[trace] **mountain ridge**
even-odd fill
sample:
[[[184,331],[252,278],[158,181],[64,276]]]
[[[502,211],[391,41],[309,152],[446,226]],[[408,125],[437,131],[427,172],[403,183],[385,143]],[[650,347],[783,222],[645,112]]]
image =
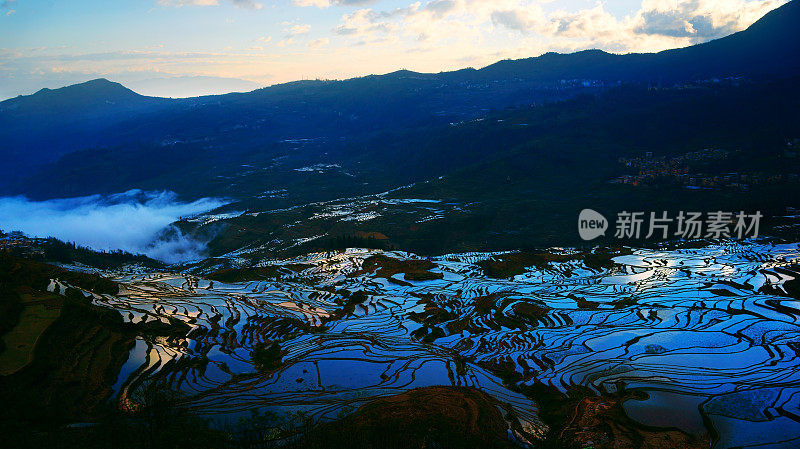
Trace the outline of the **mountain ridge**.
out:
[[[629,76],[623,81],[672,81],[694,77],[720,75],[765,75],[764,68],[752,63],[751,59],[765,59],[765,49],[773,51],[781,42],[785,43],[785,53],[796,53],[800,47],[800,37],[792,38],[792,30],[800,21],[800,2],[793,0],[769,12],[746,29],[726,36],[702,43],[655,52],[612,53],[601,49],[588,49],[567,53],[551,51],[535,57],[501,60],[480,68],[467,67],[451,71],[434,72],[419,72],[403,69],[383,74],[373,74],[333,81],[315,80],[296,80],[264,87],[247,92],[240,92],[184,98],[189,99],[235,95],[244,95],[293,85],[319,82],[324,83],[345,82],[367,78],[395,78],[406,77],[443,78],[471,78],[477,81],[489,75],[496,77],[505,71],[504,77],[540,75],[540,81],[554,81],[563,76],[570,78],[592,77],[599,80],[617,80],[625,72],[637,72],[635,76]],[[667,67],[681,61],[653,61],[661,57],[683,57],[695,60],[708,54],[709,50],[725,53],[726,60],[715,59],[692,75],[667,70]],[[68,88],[97,86],[112,84],[143,97],[119,83],[103,78],[98,78],[84,82],[54,89],[44,88],[32,95],[22,95],[0,102],[0,106],[13,100],[33,97],[43,93],[56,93]],[[782,70],[800,70],[800,60],[783,60]],[[744,55],[729,48],[731,42],[745,46],[751,54]],[[551,66],[543,67],[554,73],[540,74],[540,66],[547,64],[563,64],[567,65],[559,70]],[[603,65],[618,63],[624,59],[626,67],[610,71]],[[775,56],[767,50],[766,56]],[[166,99],[166,97],[149,97]]]
[[[97,102],[129,101],[148,98],[135,92],[119,83],[111,81],[105,78],[99,78],[80,83],[53,89],[43,88],[31,95],[22,95],[0,102],[0,108],[29,107],[36,107],[49,106],[57,108],[66,108],[77,105],[87,106]],[[23,104],[29,101],[33,104]]]
[[[290,156],[294,166],[286,175],[296,176],[295,168],[305,169],[319,163],[336,164],[358,152],[380,151],[369,147],[379,140],[481,119],[493,111],[535,107],[587,94],[596,95],[625,83],[659,86],[714,83],[714,77],[743,76],[743,80],[730,80],[729,85],[791,78],[800,75],[800,42],[793,24],[800,23],[800,3],[793,1],[764,16],[746,30],[705,44],[652,54],[615,55],[594,49],[565,55],[551,52],[536,58],[500,62],[479,70],[469,69],[428,75],[406,70],[339,81],[295,81],[242,93],[179,99],[144,97],[117,83],[103,79],[0,102],[0,158],[15,161],[0,167],[0,191],[6,194],[24,194],[41,169],[77,152],[69,164],[76,169],[119,156],[127,183],[137,183],[160,172],[158,159],[180,164],[187,158],[205,158],[209,176],[220,166],[247,159]],[[84,178],[79,176],[69,183],[76,188],[56,195],[85,193]],[[142,166],[142,153],[157,157]],[[54,195],[55,186],[41,195]],[[93,95],[81,95],[87,89]]]

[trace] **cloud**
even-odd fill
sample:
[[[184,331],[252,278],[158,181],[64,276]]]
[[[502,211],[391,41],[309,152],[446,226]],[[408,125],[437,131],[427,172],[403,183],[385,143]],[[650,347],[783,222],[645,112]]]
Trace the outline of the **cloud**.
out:
[[[521,33],[552,49],[604,48],[610,51],[625,52],[657,51],[702,42],[734,33],[745,28],[769,11],[784,4],[787,0],[643,0],[639,9],[624,17],[618,17],[605,10],[604,3],[599,2],[593,7],[568,11],[550,8],[549,14],[544,12],[542,5],[550,2],[529,0],[433,0],[426,2],[416,2],[403,7],[383,11],[364,8],[343,16],[334,33],[367,43],[390,41],[423,42],[427,45],[442,45],[443,41],[458,42],[467,48],[467,42],[489,41],[492,29]],[[308,2],[317,0],[297,0]]]
[[[320,8],[325,8],[330,6],[331,4],[330,0],[294,0],[294,5],[302,7],[309,7],[314,6]]]
[[[320,8],[326,8],[333,5],[338,6],[365,6],[376,3],[378,0],[294,0],[294,5],[302,7],[308,7],[312,6]]]
[[[185,234],[177,227],[173,225],[169,225],[160,232],[146,248],[144,252],[150,257],[154,259],[169,263],[179,263],[201,259],[206,256],[206,242],[200,241],[190,237]]]
[[[541,10],[537,10],[540,14],[535,17],[527,10],[499,10],[491,12],[491,20],[494,25],[502,26],[508,29],[518,31],[525,32],[529,30],[534,24],[539,22]]]
[[[158,0],[158,3],[163,6],[181,7],[184,6],[215,6],[219,5],[219,0]],[[253,10],[261,9],[263,5],[252,0],[226,0],[230,3],[239,8]]]
[[[262,4],[255,2],[251,0],[231,0],[232,3],[239,8],[255,10],[261,9],[263,6]]]
[[[223,200],[207,198],[188,203],[179,201],[176,194],[169,192],[143,192],[139,190],[132,190],[124,193],[106,196],[96,195],[85,197],[39,201],[32,201],[22,197],[10,197],[0,198],[0,226],[5,232],[19,230],[30,236],[43,237],[51,236],[98,250],[111,250],[120,249],[134,253],[144,253],[151,257],[171,263],[200,258],[204,251],[203,242],[194,241],[170,225],[180,218],[203,213],[225,204]]]
[[[218,5],[218,0],[159,0],[158,3],[163,6],[171,6],[175,7],[190,6],[213,6]]]
[[[311,41],[306,45],[310,48],[320,48],[326,46],[330,43],[330,39],[328,38],[321,38],[314,40]]]
[[[708,0],[680,0],[668,2],[661,0],[645,0],[635,22],[634,32],[641,34],[656,35],[679,38],[692,38],[693,42],[717,38],[728,35],[745,28],[757,18],[786,2],[781,0],[769,0],[753,1],[735,0],[724,2]]]
[[[560,10],[544,15],[538,5],[517,2],[512,8],[496,9],[490,14],[492,23],[510,30],[525,33],[535,33],[553,42],[558,42],[559,38],[570,39],[573,45],[581,43],[585,46],[600,46],[610,50],[633,51],[654,51],[697,43],[725,36],[744,29],[767,12],[785,3],[785,0],[643,0],[640,9],[623,18],[618,18],[606,11],[602,3],[598,3],[595,7],[568,12]]]
[[[289,35],[298,35],[308,33],[311,29],[311,25],[309,24],[296,24],[298,25],[294,25],[286,30],[287,31]]]
[[[539,26],[540,33],[556,37],[564,37],[576,39],[581,39],[591,42],[602,42],[606,43],[621,39],[627,39],[630,32],[630,27],[625,20],[621,21],[606,11],[601,3],[595,7],[574,13],[564,13],[560,12],[552,14],[546,21]]]
[[[0,10],[6,10],[5,14],[6,16],[10,16],[15,13],[15,11],[14,7],[16,3],[16,0],[5,0],[0,3]]]
[[[435,17],[440,18],[449,12],[454,10],[458,4],[452,0],[435,0],[430,2],[425,6],[424,10],[432,12]]]

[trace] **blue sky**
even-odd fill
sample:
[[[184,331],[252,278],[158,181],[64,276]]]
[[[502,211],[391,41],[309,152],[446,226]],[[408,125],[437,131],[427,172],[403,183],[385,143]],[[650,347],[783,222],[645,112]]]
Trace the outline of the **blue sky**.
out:
[[[406,69],[430,72],[484,66],[501,59],[536,56],[548,51],[568,52],[595,47],[616,53],[657,51],[706,41],[744,29],[768,11],[784,4],[786,0],[528,0],[266,0],[0,0],[0,99],[100,77],[118,81],[146,94],[179,96],[240,90],[305,78],[336,79]]]

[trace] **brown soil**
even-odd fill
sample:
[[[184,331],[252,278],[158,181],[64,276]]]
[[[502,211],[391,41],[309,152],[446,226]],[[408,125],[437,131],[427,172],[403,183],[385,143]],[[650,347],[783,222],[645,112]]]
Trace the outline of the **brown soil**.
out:
[[[379,399],[361,407],[353,414],[339,421],[321,426],[309,436],[308,447],[346,447],[350,449],[367,448],[401,448],[405,449],[426,448],[501,448],[514,447],[507,438],[508,427],[501,414],[494,399],[477,389],[464,387],[429,387],[416,389],[394,396]]]

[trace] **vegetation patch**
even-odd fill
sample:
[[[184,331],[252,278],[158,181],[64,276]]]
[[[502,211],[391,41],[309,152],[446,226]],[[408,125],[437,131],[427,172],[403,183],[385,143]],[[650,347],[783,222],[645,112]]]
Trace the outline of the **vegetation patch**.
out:
[[[354,413],[337,422],[321,425],[307,436],[302,447],[315,448],[387,448],[419,449],[424,448],[507,448],[516,447],[507,439],[508,426],[499,410],[496,400],[479,390],[467,387],[429,387],[416,389],[394,396],[379,399],[361,407]]]
[[[97,293],[114,294],[119,293],[119,284],[95,274],[90,274],[70,271],[56,266],[19,258],[6,254],[0,254],[0,282],[9,285],[24,285],[44,292],[52,279],[58,279],[67,284]]]
[[[335,301],[343,307],[334,311],[328,318],[323,320],[324,321],[338,319],[346,315],[352,314],[355,310],[356,307],[366,302],[369,298],[369,293],[363,290],[361,290],[351,293],[345,289],[338,292],[341,296],[341,299],[337,298]]]
[[[357,248],[380,249],[386,250],[394,248],[389,242],[387,235],[379,232],[371,232],[357,231],[352,234],[341,235],[323,240],[318,248],[331,251],[336,250],[344,250],[348,248]]]
[[[551,310],[544,306],[530,302],[519,302],[514,305],[514,310],[515,314],[528,318],[534,321],[538,321],[544,317]]]
[[[227,283],[275,279],[286,273],[296,273],[312,267],[312,265],[306,264],[290,264],[286,265],[272,265],[264,267],[236,268],[218,270],[203,276],[208,279]]]
[[[487,276],[498,279],[509,278],[524,273],[532,267],[543,269],[553,262],[567,262],[581,260],[588,268],[597,269],[608,269],[614,266],[612,258],[630,252],[625,248],[612,249],[598,248],[594,252],[573,254],[556,254],[548,252],[530,252],[526,251],[503,254],[476,263]]]
[[[20,316],[24,308],[21,299],[16,291],[10,286],[0,282],[0,337],[4,335],[17,325]],[[4,349],[4,339],[0,338],[0,350],[0,354]]]
[[[426,295],[420,302],[425,304],[424,311],[422,312],[412,312],[408,315],[411,320],[429,325],[437,325],[458,318],[458,316],[455,312],[448,311],[446,307],[442,307],[438,305],[433,295]]]
[[[0,413],[0,420],[8,420],[46,424],[87,421],[95,419],[106,411],[106,401],[134,342],[135,334],[127,331],[118,312],[93,306],[84,299],[65,296],[60,316],[41,334],[33,352],[33,358],[25,367],[10,375],[0,377],[0,402],[6,405]]]
[[[646,393],[622,389],[616,393],[603,393],[598,395],[585,387],[572,386],[565,395],[553,387],[535,383],[533,386],[523,386],[522,391],[527,395],[535,399],[540,406],[540,416],[550,427],[550,431],[543,439],[554,447],[592,447],[598,449],[625,448],[672,449],[706,449],[712,446],[709,435],[694,436],[673,428],[656,428],[643,425],[628,417],[622,405],[628,399],[646,399]]]
[[[536,382],[531,385],[519,384],[526,378],[516,371],[516,364],[507,358],[499,360],[479,362],[479,365],[491,371],[500,377],[508,387],[524,394],[535,401],[539,407],[539,417],[549,428],[547,433],[534,442],[534,447],[551,448],[585,448],[589,447],[597,449],[637,448],[662,449],[674,448],[683,449],[707,449],[711,447],[710,435],[694,436],[674,428],[656,428],[643,425],[633,420],[626,414],[622,405],[627,399],[646,399],[646,394],[636,390],[627,390],[621,386],[616,393],[605,392],[598,394],[586,387],[571,385],[565,394],[553,386]]]
[[[280,347],[279,343],[275,342],[259,342],[254,347],[251,353],[252,360],[257,370],[263,372],[271,372],[281,367],[283,352]]]
[[[62,299],[56,295],[39,293],[33,291],[24,293],[22,303],[24,307],[19,315],[17,324],[3,336],[5,350],[0,353],[0,376],[5,376],[15,373],[27,365],[32,361],[35,347],[41,336],[46,330],[60,315]]]
[[[141,254],[133,254],[122,250],[102,251],[97,251],[87,247],[83,247],[71,242],[64,242],[52,237],[44,239],[31,239],[20,235],[15,237],[20,244],[4,248],[7,253],[13,256],[42,261],[56,262],[65,264],[78,263],[102,269],[116,269],[126,265],[136,264],[152,268],[161,268],[165,264]]]
[[[595,310],[599,307],[599,303],[597,302],[587,300],[584,296],[578,296],[571,293],[566,296],[575,301],[578,308],[583,309],[591,310]]]
[[[429,271],[437,267],[437,265],[431,261],[426,259],[407,259],[401,260],[378,254],[364,259],[361,269],[350,276],[357,276],[375,271],[375,277],[386,278],[388,279],[397,274],[402,273],[407,280],[419,281],[441,279],[443,278],[443,274]]]
[[[92,304],[78,288],[67,288],[62,296],[45,291],[52,278],[93,292],[113,294],[118,292],[119,284],[96,275],[68,271],[58,267],[0,253],[0,308],[11,313],[0,320],[6,345],[0,354],[0,403],[5,404],[0,411],[0,422],[13,426],[52,429],[54,425],[102,419],[110,413],[108,399],[137,336],[183,338],[189,330],[189,326],[177,320],[134,324],[124,322],[119,312]]]

